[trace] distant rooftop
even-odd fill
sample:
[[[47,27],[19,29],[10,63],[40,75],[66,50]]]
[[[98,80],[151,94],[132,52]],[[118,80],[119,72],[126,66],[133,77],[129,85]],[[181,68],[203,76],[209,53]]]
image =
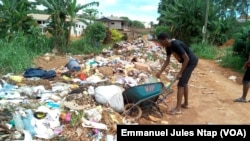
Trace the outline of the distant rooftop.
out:
[[[241,15],[237,20],[238,22],[242,22],[249,21],[250,20],[250,16],[248,15]]]
[[[104,16],[100,18],[97,20],[106,19],[114,21],[124,21],[124,20],[118,17],[112,16]]]
[[[32,17],[36,20],[45,21],[49,20],[50,16],[49,14],[38,14],[30,13],[32,14],[27,14],[27,15]],[[77,22],[79,18],[77,17],[72,21]],[[69,21],[69,18],[67,17],[66,21]]]
[[[44,21],[49,19],[50,15],[46,14],[36,14],[32,13],[27,15],[30,16],[37,20],[43,20]]]

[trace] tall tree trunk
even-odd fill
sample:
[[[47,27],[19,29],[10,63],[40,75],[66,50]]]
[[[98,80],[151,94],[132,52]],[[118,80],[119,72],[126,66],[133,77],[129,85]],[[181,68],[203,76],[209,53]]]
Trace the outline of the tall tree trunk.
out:
[[[72,25],[71,25],[68,30],[69,30],[66,41],[66,48],[70,47],[69,46],[69,45],[71,34]]]
[[[202,32],[203,32],[203,38],[202,43],[205,43],[206,41],[207,36],[206,38],[207,34],[207,24],[208,20],[209,6],[209,0],[206,0],[206,11],[205,20],[205,24],[204,24]]]

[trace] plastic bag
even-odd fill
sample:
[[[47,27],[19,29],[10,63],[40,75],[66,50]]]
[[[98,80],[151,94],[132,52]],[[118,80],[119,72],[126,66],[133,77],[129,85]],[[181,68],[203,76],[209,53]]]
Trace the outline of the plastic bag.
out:
[[[123,112],[124,105],[124,101],[122,93],[123,93],[124,90],[125,89],[119,86],[113,85],[109,85],[107,86],[99,86],[95,89],[95,93],[94,96],[96,101],[101,104],[109,104],[111,108],[118,112],[118,113]]]
[[[145,82],[146,83],[154,83],[159,82],[159,79],[158,78],[153,76],[149,76]]]

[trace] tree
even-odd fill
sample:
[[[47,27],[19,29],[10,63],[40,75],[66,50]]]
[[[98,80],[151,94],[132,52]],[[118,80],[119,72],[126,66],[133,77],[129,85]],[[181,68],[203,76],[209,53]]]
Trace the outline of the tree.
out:
[[[77,1],[75,0],[37,0],[37,4],[41,4],[47,8],[48,14],[50,14],[51,23],[49,25],[50,28],[49,31],[53,36],[53,37],[55,40],[55,48],[59,49],[61,47],[68,47],[69,42],[70,38],[70,33],[71,29],[74,24],[74,20],[76,17],[77,12],[86,8],[90,6],[97,5],[98,7],[99,3],[97,2],[93,2],[83,5],[76,4]]]
[[[161,0],[158,6],[158,13],[161,15],[156,19],[159,21],[159,25],[168,25],[168,23],[165,19],[165,15],[161,14],[165,11],[167,11],[167,10],[169,6],[169,5],[174,6],[175,2],[175,0]]]
[[[34,8],[32,4],[33,3],[28,2],[28,0],[0,0],[0,38],[4,38],[8,40],[8,41],[12,39],[15,33],[16,33],[19,31],[21,31],[27,34],[29,33],[29,29],[33,26],[37,25],[35,20],[31,19],[33,18],[27,15],[27,13],[28,15],[33,8]]]
[[[91,24],[97,17],[98,11],[95,9],[87,9],[82,11],[84,12],[78,17],[80,17],[79,21],[80,20],[86,24]]]
[[[205,21],[204,26],[202,31],[203,35],[202,43],[205,43],[206,39],[206,35],[207,25],[208,19],[209,5],[209,0],[206,0],[206,8]]]
[[[145,28],[145,26],[141,21],[135,20],[133,22],[132,20],[132,25],[130,26],[133,26],[135,28]]]
[[[150,21],[150,28],[153,28],[154,26],[154,22],[152,21]]]
[[[128,24],[129,27],[133,26],[132,25],[132,21],[127,17],[122,16],[122,17],[119,18],[122,19]]]
[[[231,37],[235,31],[236,19],[236,13],[239,12],[238,8],[241,2],[233,0],[209,0],[209,5],[206,5],[206,1],[196,0],[161,0],[158,7],[158,12],[160,15],[157,20],[159,21],[159,25],[165,26],[169,26],[172,35],[178,38],[183,40],[188,43],[197,42],[201,42],[201,38],[202,39],[207,39],[207,41],[218,45],[224,42]],[[206,38],[204,37],[202,38],[202,30],[205,22],[207,23],[206,34]],[[209,11],[206,13],[206,7],[209,7]],[[208,18],[207,22],[204,21]],[[240,0],[242,2],[246,0]],[[242,8],[245,9],[245,7]]]
[[[94,22],[94,23],[88,26],[85,33],[85,38],[88,43],[89,44],[93,46],[98,47],[100,44],[101,41],[102,43],[106,35],[106,28],[104,24],[100,22]]]
[[[236,3],[237,7],[236,8],[237,12],[238,12],[242,15],[246,15],[246,21],[247,19],[247,15],[249,14],[250,10],[250,1],[248,0],[237,0]]]
[[[69,25],[69,31],[67,37],[66,44],[67,48],[70,40],[71,29],[74,24],[74,21],[76,17],[77,12],[80,12],[78,11],[83,10],[91,6],[97,5],[98,7],[99,5],[99,3],[97,2],[93,2],[83,5],[76,5],[77,0],[70,0],[66,1],[68,2],[68,7],[66,8],[67,12],[67,16],[68,15],[70,20]],[[92,13],[94,13],[94,11],[96,12],[96,10],[89,10],[88,8],[87,11],[90,11],[91,15],[88,17],[85,18],[87,19],[92,19],[93,17],[92,18]],[[82,18],[81,21],[84,21]]]
[[[135,20],[133,21],[131,20],[127,17],[121,16],[123,17],[119,17],[122,19],[127,23],[129,27],[140,28],[145,28],[145,26],[141,21]]]
[[[109,44],[111,41],[111,30],[108,28],[106,28],[106,33],[103,43],[105,44]]]
[[[204,17],[204,1],[198,0],[188,0],[190,1],[182,0],[175,1],[173,0],[164,0],[159,6],[160,17],[159,18],[160,25],[168,26],[171,30],[170,29],[172,35],[180,39],[184,40],[187,44],[191,43],[192,39],[191,37],[196,37],[201,38],[201,31],[203,23]],[[165,9],[160,9],[160,8],[164,8]]]

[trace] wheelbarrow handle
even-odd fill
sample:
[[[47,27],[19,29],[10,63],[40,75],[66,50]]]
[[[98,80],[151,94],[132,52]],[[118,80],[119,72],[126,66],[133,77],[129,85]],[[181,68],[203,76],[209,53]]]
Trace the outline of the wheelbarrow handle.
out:
[[[169,89],[178,79],[176,76],[170,83],[168,86],[163,86],[166,88],[164,89]]]

